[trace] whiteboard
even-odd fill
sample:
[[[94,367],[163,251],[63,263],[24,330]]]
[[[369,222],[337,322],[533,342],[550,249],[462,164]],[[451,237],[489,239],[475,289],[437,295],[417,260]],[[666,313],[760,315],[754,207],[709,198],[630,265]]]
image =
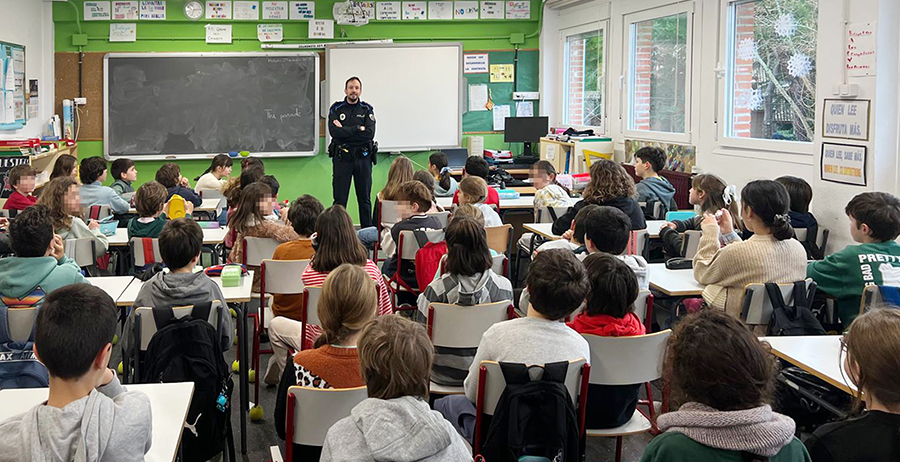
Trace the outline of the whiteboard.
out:
[[[373,105],[376,119],[375,141],[379,143],[379,151],[420,151],[461,146],[462,132],[463,87],[462,70],[462,44],[457,42],[409,44],[340,45],[326,49],[327,79],[324,106],[344,99],[344,84],[349,77],[358,76],[362,83],[361,100]]]

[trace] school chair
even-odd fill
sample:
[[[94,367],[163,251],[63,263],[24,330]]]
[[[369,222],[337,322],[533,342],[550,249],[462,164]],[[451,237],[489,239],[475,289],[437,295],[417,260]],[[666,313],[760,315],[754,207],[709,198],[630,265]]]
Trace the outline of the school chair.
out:
[[[158,238],[132,237],[129,242],[130,251],[132,259],[132,267],[136,269],[144,267],[151,264],[163,262],[160,251]]]
[[[450,211],[444,211],[442,212],[435,212],[429,213],[426,215],[436,218],[440,224],[442,229],[446,229],[449,223]]]
[[[293,460],[293,444],[320,447],[324,445],[325,437],[329,429],[340,420],[348,416],[353,408],[368,397],[366,386],[342,389],[321,389],[296,386],[291,386],[288,391],[287,399],[285,455],[282,460],[277,444],[270,447],[270,453],[273,461],[284,460],[289,462]]]
[[[483,419],[484,415],[493,416],[506,385],[499,363],[495,361],[482,361],[480,365],[477,386],[473,455],[480,454],[483,441],[487,430],[484,426]],[[585,426],[585,418],[588,382],[591,366],[583,357],[575,360],[570,360],[566,375],[565,384],[576,410],[580,436],[584,436]],[[544,370],[539,367],[533,367],[529,371],[532,381],[539,380]]]
[[[94,205],[90,206],[82,207],[84,221],[88,222],[90,220],[101,220],[112,214],[110,210],[108,205]]]
[[[880,307],[891,308],[896,308],[900,307],[900,302],[897,301],[900,299],[900,288],[891,286],[880,286],[873,285],[864,287],[861,299],[861,305],[859,315],[867,312],[874,308]]]
[[[656,200],[650,200],[652,201],[638,202],[645,216],[653,220],[660,220],[664,219],[663,207],[662,203]]]
[[[34,342],[34,330],[38,309],[45,296],[44,290],[37,288],[30,293],[18,299],[2,295],[0,316],[5,317],[3,322],[6,326],[6,332],[0,332],[0,338],[5,345],[4,352],[10,355],[3,375],[0,380],[4,388],[19,388],[46,387],[49,383],[49,376],[47,370],[40,362],[33,358],[16,360],[15,356],[19,353],[26,354],[33,351],[32,345],[25,342]],[[20,363],[13,369],[8,369],[13,366],[13,361]],[[12,341],[10,345],[5,344]]]
[[[424,288],[412,288],[401,276],[404,272],[407,265],[415,264],[415,256],[418,251],[426,242],[420,243],[416,237],[415,233],[422,233],[426,241],[435,243],[443,241],[445,238],[444,230],[426,230],[422,231],[402,230],[399,235],[399,241],[397,244],[397,269],[393,276],[388,279],[388,289],[391,291],[394,305],[397,306],[396,296],[401,292],[409,292],[416,296],[418,296]]]
[[[306,340],[307,329],[309,325],[321,326],[321,323],[318,316],[318,303],[322,293],[322,285],[317,286],[306,286],[303,292],[304,296],[301,314],[302,331],[301,350],[304,350],[303,346]]]
[[[625,254],[642,256],[645,260],[649,260],[649,233],[647,229],[631,231]]]
[[[196,191],[202,199],[221,199],[217,205],[215,212],[208,212],[204,213],[213,221],[216,220],[220,213],[227,205],[223,193],[217,189],[205,189]],[[193,215],[199,215],[202,213],[196,210]]]
[[[379,258],[379,252],[381,249],[381,240],[385,229],[390,230],[393,225],[400,221],[399,204],[397,201],[386,201],[377,200],[375,210],[375,222],[378,233],[378,238],[375,243],[373,255],[373,262],[377,263],[381,261],[385,261],[385,258]]]
[[[828,229],[818,225],[817,230],[817,234],[814,241],[810,242],[816,247],[814,249],[810,249],[812,254],[811,257],[815,260],[819,260],[824,259],[826,247],[830,233]],[[809,230],[808,228],[793,228],[795,237],[800,243],[807,242],[810,237],[808,234]]]
[[[699,247],[699,242],[703,232],[699,230],[687,230],[682,235],[682,247],[685,259],[693,259]]]
[[[77,265],[87,272],[87,275],[94,276],[96,272],[96,256],[95,252],[96,244],[93,237],[86,237],[75,239],[66,239],[64,245],[65,255],[75,261]]]
[[[502,253],[497,255],[492,256],[492,261],[491,270],[498,275],[506,277],[507,276],[509,259]]]
[[[582,335],[587,341],[591,350],[591,364],[589,381],[590,385],[623,385],[644,384],[648,400],[639,400],[638,405],[645,405],[649,408],[646,414],[637,407],[629,421],[619,427],[604,429],[586,429],[587,437],[616,437],[616,462],[621,462],[623,437],[649,431],[658,431],[655,423],[656,405],[653,400],[651,382],[662,377],[667,342],[673,331],[669,329],[659,332],[640,336],[622,337],[604,337],[587,334]],[[663,394],[663,408],[668,398]]]
[[[748,325],[759,325],[768,326],[774,308],[765,287],[765,283],[753,283],[745,286],[742,296],[741,307],[742,305],[741,318]],[[783,298],[787,305],[792,305],[790,301],[794,299],[794,291],[795,285],[792,281],[791,283],[781,283],[777,284]],[[810,303],[815,293],[816,284],[812,279],[808,278],[804,280],[804,288],[807,292]]]
[[[4,209],[0,209],[0,217],[6,218],[8,219],[15,218],[17,211],[13,210]]]
[[[497,252],[504,255],[508,258],[512,255],[512,248],[513,243],[512,238],[513,228],[511,224],[505,224],[501,226],[491,227],[485,228],[488,247]],[[509,278],[508,267],[504,268],[503,275]]]
[[[538,209],[535,216],[535,223],[551,223],[555,222],[558,217],[564,215],[567,211],[569,207],[553,207],[543,206]]]
[[[647,332],[651,331],[653,316],[653,309],[654,297],[649,289],[640,290],[634,304],[633,312],[643,323]],[[574,317],[582,312],[586,308],[585,304],[581,304],[575,311],[565,318],[565,322],[570,322]],[[529,301],[530,297],[528,297],[527,292],[523,291],[520,301],[520,307],[523,301],[526,305]]]
[[[428,308],[426,325],[429,338],[435,347],[452,348],[465,348],[476,349],[480,343],[483,335],[493,324],[515,318],[513,303],[507,300],[497,302],[467,306],[444,303],[431,303]],[[456,387],[441,385],[430,381],[430,393],[443,395],[452,394],[464,394],[466,390],[461,386]]]
[[[261,267],[263,260],[272,258],[276,249],[281,243],[274,239],[270,238],[244,237],[242,241],[243,250],[241,263],[246,266],[250,266]],[[261,329],[265,328],[264,320],[265,312],[265,308],[271,304],[271,297],[264,298],[260,296],[260,304],[257,311],[247,314],[248,319],[252,317],[254,325],[253,339],[260,337]],[[256,347],[256,341],[254,341],[254,347]],[[253,296],[259,294],[250,294]]]

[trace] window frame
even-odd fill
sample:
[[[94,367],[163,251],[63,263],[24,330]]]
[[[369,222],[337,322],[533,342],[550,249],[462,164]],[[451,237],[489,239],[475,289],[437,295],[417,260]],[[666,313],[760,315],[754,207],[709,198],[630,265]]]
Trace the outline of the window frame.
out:
[[[596,135],[607,135],[609,128],[608,102],[609,98],[608,88],[609,50],[609,34],[608,20],[600,20],[567,27],[559,29],[559,65],[560,73],[559,77],[563,84],[559,86],[559,106],[560,114],[559,119],[561,124],[580,130],[593,129]],[[567,120],[568,109],[567,104],[568,92],[567,41],[569,37],[594,31],[601,31],[603,39],[602,53],[603,59],[601,70],[603,77],[601,81],[601,93],[602,97],[601,104],[601,125],[570,124]]]

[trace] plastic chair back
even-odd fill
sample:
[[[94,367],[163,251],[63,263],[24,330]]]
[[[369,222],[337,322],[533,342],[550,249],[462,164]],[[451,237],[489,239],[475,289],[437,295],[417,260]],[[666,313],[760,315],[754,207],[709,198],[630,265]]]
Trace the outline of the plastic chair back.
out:
[[[654,381],[662,377],[667,342],[672,332],[669,328],[663,331],[645,335],[624,337],[604,337],[593,335],[583,334],[590,347],[592,360],[591,364],[590,379],[590,384],[607,385],[630,385]]]

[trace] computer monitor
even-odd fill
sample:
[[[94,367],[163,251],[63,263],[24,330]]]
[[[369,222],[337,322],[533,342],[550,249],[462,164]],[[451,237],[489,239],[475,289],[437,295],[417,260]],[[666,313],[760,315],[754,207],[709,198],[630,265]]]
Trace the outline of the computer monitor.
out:
[[[532,155],[532,143],[539,142],[540,137],[547,135],[549,128],[549,118],[545,116],[539,116],[537,117],[507,117],[505,120],[505,130],[504,141],[508,143],[519,142],[524,143],[523,155]]]

